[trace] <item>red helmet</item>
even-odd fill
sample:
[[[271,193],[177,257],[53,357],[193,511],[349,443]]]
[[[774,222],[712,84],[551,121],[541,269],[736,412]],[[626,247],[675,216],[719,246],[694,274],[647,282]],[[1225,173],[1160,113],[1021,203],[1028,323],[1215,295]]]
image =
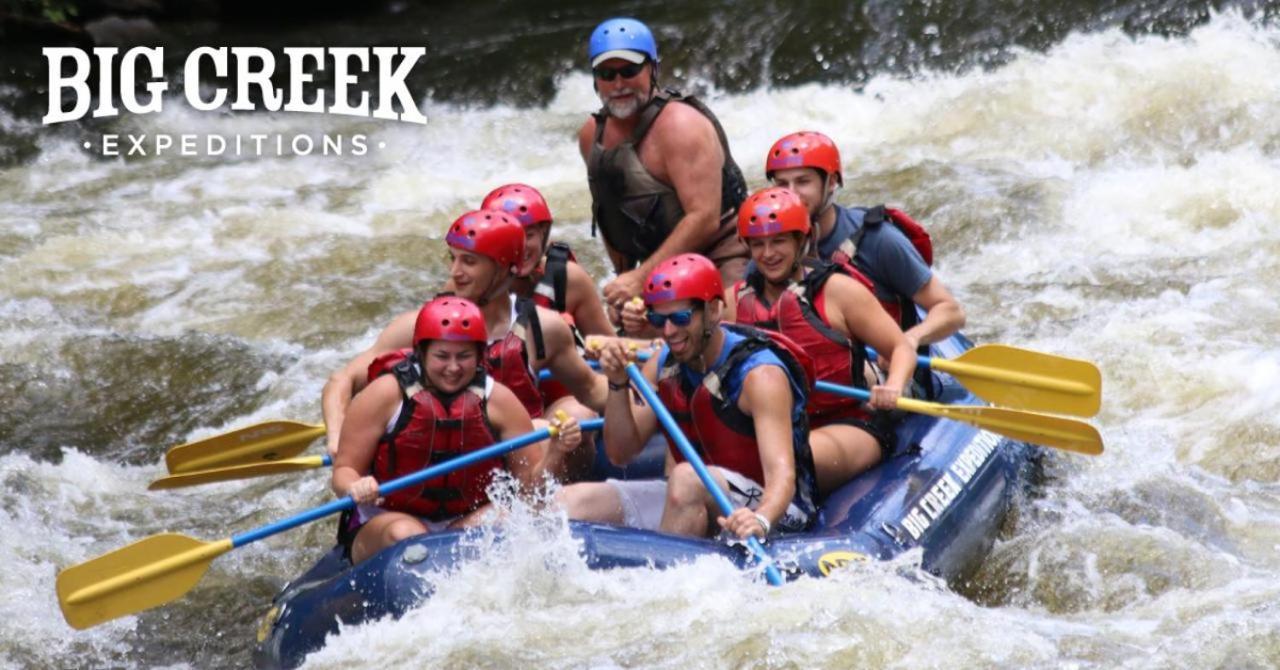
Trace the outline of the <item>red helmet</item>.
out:
[[[767,177],[772,177],[772,173],[778,170],[803,167],[816,168],[829,175],[835,175],[838,183],[843,184],[843,179],[839,152],[833,141],[827,135],[814,131],[799,131],[785,136],[775,142],[767,154],[765,171]]]
[[[483,315],[474,302],[454,296],[442,296],[425,303],[420,310],[415,323],[413,339],[415,347],[424,341],[439,340],[474,342],[484,345],[487,341],[487,331]]]
[[[738,207],[738,235],[743,238],[764,237],[787,232],[799,232],[807,236],[811,229],[809,213],[807,208],[796,194],[788,189],[777,187],[770,187],[758,191],[750,196]]]
[[[708,302],[716,298],[723,298],[724,291],[720,273],[711,260],[699,254],[687,253],[669,258],[658,265],[649,276],[646,282],[642,296],[646,305],[651,307],[664,303],[688,299]]]
[[[491,258],[501,266],[513,270],[518,266],[524,256],[525,238],[523,227],[512,217],[502,212],[493,210],[475,210],[462,215],[450,227],[446,236],[446,242],[450,247],[476,253]]]
[[[503,211],[517,220],[525,227],[552,222],[552,215],[544,198],[538,190],[525,184],[513,183],[496,188],[487,195],[482,202],[481,209]]]

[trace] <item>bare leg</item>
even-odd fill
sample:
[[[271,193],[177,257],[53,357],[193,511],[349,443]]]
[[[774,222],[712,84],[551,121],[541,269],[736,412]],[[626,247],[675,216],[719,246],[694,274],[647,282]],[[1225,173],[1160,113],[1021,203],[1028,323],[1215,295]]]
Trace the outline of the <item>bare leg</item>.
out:
[[[601,482],[591,482],[587,483],[579,483],[564,487],[556,493],[555,500],[571,519],[614,524],[624,524],[624,509],[616,488],[612,485]]]
[[[410,515],[397,512],[384,512],[371,519],[360,528],[352,545],[351,554],[353,563],[358,564],[385,548],[408,537],[426,533],[427,529],[419,520]]]
[[[810,431],[810,444],[813,456],[819,493],[824,497],[857,475],[878,463],[881,457],[880,445],[871,434],[857,427],[846,425],[830,425]]]
[[[711,495],[706,489],[693,467],[687,461],[676,465],[672,470],[668,479],[667,495],[660,529],[665,532],[682,535],[704,537],[714,535],[715,529],[714,520],[720,513]],[[708,469],[722,491],[726,489],[726,483],[716,467]]]

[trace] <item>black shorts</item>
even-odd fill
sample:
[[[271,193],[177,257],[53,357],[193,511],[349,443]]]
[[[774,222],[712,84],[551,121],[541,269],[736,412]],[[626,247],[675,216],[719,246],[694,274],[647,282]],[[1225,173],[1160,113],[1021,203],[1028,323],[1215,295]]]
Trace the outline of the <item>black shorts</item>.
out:
[[[874,411],[869,419],[863,419],[851,417],[839,418],[823,423],[824,426],[833,425],[845,425],[857,428],[871,435],[876,441],[880,449],[882,462],[892,457],[895,453],[896,441],[896,434],[893,428],[893,421],[887,412]]]

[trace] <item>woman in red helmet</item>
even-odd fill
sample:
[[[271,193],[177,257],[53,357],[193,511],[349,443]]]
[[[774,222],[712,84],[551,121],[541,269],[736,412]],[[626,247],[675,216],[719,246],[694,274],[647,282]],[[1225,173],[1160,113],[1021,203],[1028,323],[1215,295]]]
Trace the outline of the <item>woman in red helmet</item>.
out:
[[[359,505],[346,522],[342,539],[353,562],[359,563],[380,550],[412,535],[479,524],[488,501],[486,490],[496,469],[509,469],[527,489],[539,486],[545,472],[558,467],[560,461],[582,441],[577,421],[570,417],[545,451],[535,444],[501,458],[487,460],[379,499],[378,484],[534,430],[531,418],[513,392],[484,373],[480,360],[487,340],[485,321],[477,305],[459,297],[439,297],[424,305],[415,319],[412,354],[373,381],[349,405],[330,482],[336,495],[352,497]]]
[[[871,409],[892,409],[915,368],[915,355],[901,330],[875,300],[869,281],[854,269],[805,258],[811,230],[807,207],[793,191],[773,186],[751,194],[739,209],[738,232],[752,254],[752,269],[726,294],[727,319],[783,333],[813,357],[818,380],[863,388],[871,387]],[[806,407],[811,426],[810,440],[820,494],[824,496],[893,452],[893,433],[886,414],[868,411],[862,404],[833,394],[814,394]],[[877,384],[866,363],[865,344],[870,344],[889,365],[888,379]]]

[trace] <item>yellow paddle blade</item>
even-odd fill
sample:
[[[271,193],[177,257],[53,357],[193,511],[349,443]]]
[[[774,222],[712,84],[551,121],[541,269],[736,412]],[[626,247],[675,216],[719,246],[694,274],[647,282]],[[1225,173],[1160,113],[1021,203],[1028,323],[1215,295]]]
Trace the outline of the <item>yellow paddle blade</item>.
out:
[[[106,621],[138,612],[170,601],[186,593],[200,580],[213,559],[233,548],[231,539],[208,543],[179,534],[168,533],[153,536],[62,571],[57,576],[56,585],[61,609],[68,624],[77,629],[84,629]]]
[[[205,484],[289,473],[320,468],[329,465],[329,461],[320,456],[309,456],[280,460],[189,472],[162,477],[154,481],[148,486],[148,490],[160,490],[196,486]]]
[[[1090,417],[1098,413],[1101,402],[1101,374],[1097,367],[1090,362],[996,344],[987,344],[972,348],[953,360],[934,358],[929,361],[932,368],[949,373],[976,395],[994,404],[1031,410]]]
[[[166,464],[170,474],[177,474],[230,466],[279,460],[299,455],[311,442],[325,434],[325,426],[282,420],[264,422],[212,437],[173,447],[166,455]]]
[[[1103,451],[1102,439],[1096,428],[1084,422],[1067,418],[1002,408],[965,405],[945,405],[900,397],[896,406],[902,410],[930,415],[967,423],[1017,440],[1089,455],[1100,455]]]

